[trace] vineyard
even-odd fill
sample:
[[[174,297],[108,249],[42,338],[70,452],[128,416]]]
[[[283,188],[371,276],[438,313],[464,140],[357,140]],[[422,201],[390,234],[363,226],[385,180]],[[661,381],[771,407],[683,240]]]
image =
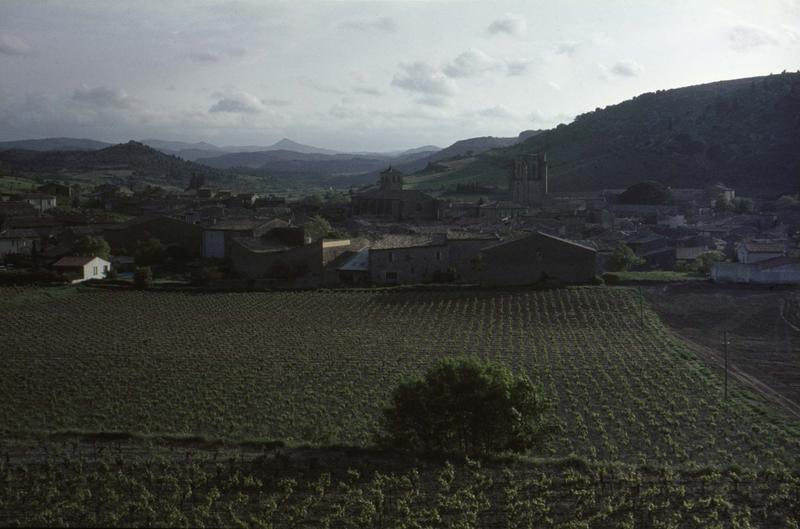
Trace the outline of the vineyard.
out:
[[[800,511],[800,477],[784,471],[764,471],[699,469],[693,472],[665,469],[639,469],[624,465],[591,465],[572,459],[542,463],[464,461],[456,464],[415,461],[398,470],[395,461],[373,453],[316,453],[314,457],[292,459],[274,451],[254,458],[189,451],[181,459],[167,455],[131,459],[111,453],[100,457],[85,457],[66,447],[55,451],[51,450],[36,464],[0,464],[0,526],[194,527],[403,528],[539,528],[546,529],[651,527],[655,528],[796,527]],[[350,468],[328,463],[342,459],[353,464]]]
[[[557,412],[557,433],[542,457],[564,457],[574,454],[587,460],[682,466],[737,464],[755,469],[770,466],[796,468],[800,451],[797,425],[745,388],[733,385],[727,402],[722,401],[722,374],[708,368],[666,330],[655,313],[642,306],[635,290],[588,287],[542,291],[340,292],[297,292],[212,294],[87,291],[24,304],[13,295],[0,295],[0,330],[0,423],[4,437],[71,431],[185,435],[227,440],[280,440],[291,443],[370,445],[382,405],[400,380],[421,373],[444,355],[475,355],[501,359],[542,386]]]

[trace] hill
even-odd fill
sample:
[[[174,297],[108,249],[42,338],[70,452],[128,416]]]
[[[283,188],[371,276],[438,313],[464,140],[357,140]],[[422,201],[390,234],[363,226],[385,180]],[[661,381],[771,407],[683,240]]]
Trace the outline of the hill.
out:
[[[17,149],[0,152],[0,163],[15,172],[34,173],[69,171],[88,171],[118,169],[133,170],[135,175],[155,178],[174,185],[184,185],[193,174],[204,174],[208,176],[218,176],[219,171],[165,154],[135,141],[131,141],[127,143],[115,145],[94,151],[53,151],[41,152]]]
[[[36,151],[62,151],[75,150],[84,151],[97,150],[112,146],[114,144],[89,139],[62,137],[54,138],[30,139],[0,142],[0,151],[16,149],[22,149]]]
[[[550,163],[550,186],[553,191],[570,191],[625,187],[644,180],[654,180],[671,187],[700,187],[720,181],[734,187],[742,194],[756,196],[775,196],[798,191],[800,171],[800,73],[783,74],[732,80],[642,94],[630,100],[580,115],[571,123],[538,134],[513,147],[486,152],[476,157],[475,162],[441,175],[453,181],[485,178],[492,181],[503,180],[510,162],[516,154],[523,152],[546,152]]]

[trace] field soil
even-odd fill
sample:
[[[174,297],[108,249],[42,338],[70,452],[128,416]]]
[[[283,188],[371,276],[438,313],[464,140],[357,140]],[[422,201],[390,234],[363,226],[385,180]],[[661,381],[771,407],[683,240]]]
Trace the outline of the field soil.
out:
[[[800,419],[800,329],[795,322],[800,291],[796,289],[774,289],[692,282],[643,288],[648,301],[664,322],[696,352],[720,366],[724,365],[724,333],[727,331],[729,368],[735,377],[779,404],[791,414]]]

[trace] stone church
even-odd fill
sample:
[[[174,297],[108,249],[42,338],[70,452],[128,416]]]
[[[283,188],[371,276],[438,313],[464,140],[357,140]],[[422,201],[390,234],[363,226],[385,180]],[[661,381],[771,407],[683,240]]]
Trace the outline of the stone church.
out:
[[[548,167],[546,154],[538,153],[535,154],[521,154],[516,157],[513,169],[509,175],[509,188],[510,198],[513,202],[529,206],[542,206],[548,193]]]
[[[387,217],[397,221],[428,221],[441,219],[441,208],[438,200],[420,191],[403,189],[403,173],[391,167],[380,173],[379,188],[357,194],[352,197],[353,214]]]

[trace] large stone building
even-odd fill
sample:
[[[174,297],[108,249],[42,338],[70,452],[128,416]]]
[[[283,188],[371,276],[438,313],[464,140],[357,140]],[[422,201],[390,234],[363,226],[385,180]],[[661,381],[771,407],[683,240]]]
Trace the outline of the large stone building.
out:
[[[397,221],[426,221],[437,220],[441,218],[440,204],[438,200],[420,191],[403,189],[403,174],[399,171],[390,167],[380,174],[379,188],[354,195],[352,199],[354,215],[370,215],[390,218]]]
[[[511,201],[528,206],[540,206],[544,203],[548,190],[548,167],[546,154],[538,153],[536,154],[521,154],[516,157],[513,170],[509,177],[509,191]]]
[[[483,248],[478,255],[475,274],[478,283],[489,286],[529,285],[548,280],[555,280],[565,283],[585,283],[591,281],[596,274],[597,254],[595,250],[574,242],[540,232],[536,232],[529,235]]]

